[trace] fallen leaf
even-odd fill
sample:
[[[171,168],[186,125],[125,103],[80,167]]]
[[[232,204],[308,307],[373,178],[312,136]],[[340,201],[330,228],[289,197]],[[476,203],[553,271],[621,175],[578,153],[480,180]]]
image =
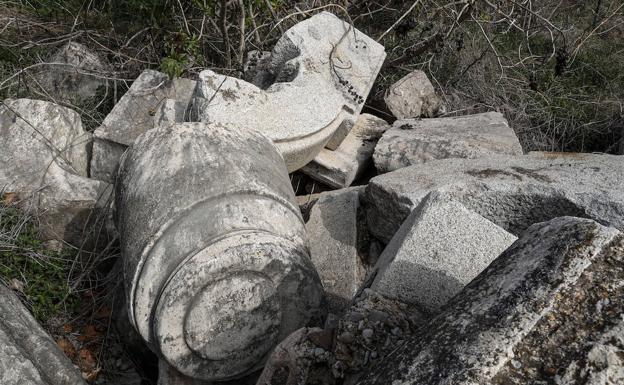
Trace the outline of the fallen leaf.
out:
[[[93,324],[89,324],[84,327],[80,336],[77,337],[78,340],[82,342],[88,343],[97,341],[102,338],[102,333],[96,329],[96,328]]]
[[[14,192],[9,192],[7,193],[2,194],[2,201],[5,206],[9,206],[18,201],[18,194]]]
[[[83,348],[79,352],[79,366],[82,372],[86,373],[90,373],[92,371],[96,368],[97,364],[94,354],[88,349]]]
[[[76,351],[75,347],[72,343],[72,342],[67,339],[63,337],[59,338],[58,338],[56,342],[59,347],[64,354],[69,358],[72,360],[76,357]]]

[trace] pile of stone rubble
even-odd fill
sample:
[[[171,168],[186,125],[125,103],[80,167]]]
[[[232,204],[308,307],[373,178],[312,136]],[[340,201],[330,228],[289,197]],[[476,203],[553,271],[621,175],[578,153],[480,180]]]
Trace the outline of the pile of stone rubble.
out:
[[[514,132],[498,111],[444,118],[444,103],[422,71],[412,72],[388,89],[385,98],[388,109],[397,119],[392,125],[361,110],[385,59],[384,47],[330,13],[320,13],[288,29],[271,52],[251,52],[243,80],[204,70],[197,80],[169,77],[154,70],[144,70],[94,133],[84,131],[78,113],[50,102],[26,99],[6,100],[0,107],[0,192],[19,195],[20,201],[39,212],[45,240],[91,247],[119,238],[127,317],[134,331],[159,358],[160,384],[254,383],[285,384],[623,384],[624,379],[624,157],[598,154],[524,153]],[[81,376],[8,289],[0,286],[0,384],[80,384]],[[302,173],[333,191],[295,197],[289,173]],[[70,54],[87,48],[74,44],[55,59],[76,63]],[[87,78],[79,93],[94,91],[94,80]],[[55,84],[69,77],[78,84],[81,77],[55,75]],[[65,94],[72,84],[57,84]],[[86,65],[100,62],[89,55]]]

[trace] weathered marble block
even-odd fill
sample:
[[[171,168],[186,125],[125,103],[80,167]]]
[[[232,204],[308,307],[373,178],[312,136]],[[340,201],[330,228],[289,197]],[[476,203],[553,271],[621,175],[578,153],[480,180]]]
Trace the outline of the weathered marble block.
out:
[[[13,292],[0,283],[0,383],[4,385],[85,385],[81,375],[75,368],[71,361],[65,356],[56,343],[41,327]]]
[[[461,292],[449,302],[445,310],[427,323],[372,373],[363,374],[361,384],[391,384],[395,385],[422,384],[440,385],[445,384],[467,385],[480,384],[506,385],[537,384],[619,384],[624,382],[624,318],[624,235],[616,229],[602,226],[592,220],[569,217],[562,217],[533,225],[507,250]]]
[[[71,40],[49,58],[48,63],[35,73],[36,82],[28,80],[35,89],[41,88],[44,93],[50,95],[56,102],[65,101],[73,102],[95,97],[100,90],[102,97],[112,90],[105,89],[109,87],[109,80],[105,78],[112,72],[109,64],[105,59],[89,49],[84,45]]]
[[[183,375],[200,380],[219,381],[241,377],[260,368],[273,347],[290,333],[322,315],[323,290],[318,275],[310,261],[304,224],[297,207],[283,159],[269,139],[254,130],[239,131],[207,123],[184,123],[152,129],[142,135],[125,154],[119,171],[116,198],[130,319],[140,334],[165,361]]]
[[[425,73],[420,70],[415,70],[402,78],[392,85],[386,92],[384,96],[384,100],[388,108],[396,118],[401,119],[418,118],[423,117],[434,118],[443,107],[440,99],[436,94],[435,89]]]
[[[307,232],[310,240],[310,252],[312,261],[318,272],[328,297],[329,310],[335,314],[340,314],[345,311],[364,280],[365,269],[358,252],[358,233],[357,214],[359,207],[359,189],[353,188],[319,194],[318,199],[310,211],[310,218],[306,225]]]
[[[331,150],[326,148],[322,149],[316,157],[301,169],[302,172],[327,185],[336,188],[344,188],[350,186],[356,178],[360,176],[372,162],[372,157],[377,141],[390,126],[383,119],[367,114],[360,114],[355,125],[337,149]]]
[[[181,111],[173,115],[179,122],[187,120],[184,114],[188,107],[195,88],[196,81],[183,78],[175,78],[170,80],[166,74],[151,70],[145,70],[133,83],[130,88],[117,103],[113,109],[106,117],[101,126],[94,131],[93,155],[91,161],[90,174],[93,178],[113,183],[118,166],[120,157],[128,146],[132,144],[141,134],[155,127],[158,123],[163,113],[163,104],[170,104],[164,108],[164,112],[171,109],[171,100],[175,101],[175,111]]]
[[[435,313],[515,241],[517,237],[476,213],[439,193],[433,192],[427,196],[403,223],[381,255],[373,271],[374,278],[371,288],[387,298],[400,300],[430,313]]]
[[[254,129],[262,132],[273,141],[285,159],[289,172],[299,169],[313,159],[324,146],[334,149],[340,145],[353,125],[371,88],[385,58],[384,47],[330,13],[322,12],[295,25],[284,34],[273,49],[267,71],[273,75],[273,83],[265,89],[239,79],[222,75],[206,70],[200,73],[198,85],[193,102],[193,120],[245,130]]]
[[[508,124],[507,120],[498,111],[479,114],[453,117],[415,120],[415,119],[396,120],[391,130],[386,131],[377,144],[373,157],[378,172],[383,173],[412,165],[419,164],[438,159],[457,158],[476,158],[494,155],[522,155],[523,151],[515,132]]]
[[[75,111],[49,102],[27,99],[6,100],[0,107],[0,193],[15,193],[26,209],[36,210],[40,220],[43,239],[65,241],[80,246],[85,246],[84,232],[86,225],[97,217],[97,211],[106,207],[112,188],[108,183],[87,178],[88,160],[88,152],[91,142],[91,134],[83,129],[80,117]]]
[[[497,156],[475,159],[445,159],[407,167],[375,177],[368,183],[364,197],[366,204],[369,229],[374,236],[385,242],[389,241],[402,223],[428,193],[438,191],[448,194],[468,208],[515,235],[519,235],[532,224],[565,215],[589,218],[624,230],[624,195],[621,188],[624,184],[624,170],[621,156],[572,153],[531,153],[523,156]]]

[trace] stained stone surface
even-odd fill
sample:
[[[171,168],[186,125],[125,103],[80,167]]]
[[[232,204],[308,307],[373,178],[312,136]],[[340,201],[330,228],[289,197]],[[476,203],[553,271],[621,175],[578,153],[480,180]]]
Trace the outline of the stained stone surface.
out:
[[[280,39],[273,50],[267,70],[273,77],[273,83],[265,89],[239,79],[217,74],[209,70],[201,71],[193,105],[193,120],[245,130],[254,129],[260,131],[271,139],[284,157],[289,172],[299,169],[312,160],[325,145],[335,149],[344,139],[354,123],[372,86],[385,57],[384,47],[330,13],[322,12],[293,26]]]
[[[335,314],[341,314],[349,305],[364,279],[365,269],[358,253],[357,241],[358,241],[357,213],[359,206],[359,189],[346,189],[333,192],[322,193],[310,211],[310,218],[306,225],[306,229],[310,240],[310,253],[312,262],[318,272],[328,297],[329,311]]]
[[[386,105],[396,118],[403,119],[425,117],[432,118],[436,116],[442,107],[441,101],[436,94],[433,86],[424,72],[420,70],[415,70],[404,77],[392,85],[386,92],[384,98]]]
[[[79,115],[72,110],[49,102],[27,99],[6,100],[0,109],[0,193],[17,193],[26,208],[39,211],[43,240],[64,240],[76,245],[82,245],[82,233],[87,223],[97,216],[96,212],[106,206],[112,188],[106,183],[86,178],[88,165],[88,150],[91,139],[90,134],[83,129]]]
[[[413,119],[399,120],[395,122],[390,130],[386,131],[377,144],[374,155],[375,166],[380,173],[392,171],[396,169],[437,159],[456,158],[477,158],[492,155],[522,155],[523,151],[518,139],[503,115],[497,112],[489,112],[480,114],[443,118],[423,119],[419,120]]]
[[[622,367],[623,339],[621,335],[624,307],[624,235],[615,229],[602,226],[591,220],[569,217],[560,217],[550,221],[533,225],[505,252],[461,292],[449,302],[445,310],[425,325],[387,360],[362,380],[359,384],[502,384],[552,383],[557,384],[620,384],[623,378]]]
[[[101,126],[94,131],[93,156],[91,162],[91,177],[112,183],[118,166],[120,156],[126,148],[134,142],[139,135],[153,128],[160,120],[164,111],[170,110],[170,104],[163,109],[163,103],[172,103],[168,100],[175,100],[176,119],[188,120],[185,114],[195,88],[196,82],[190,79],[180,78],[169,79],[167,75],[153,70],[144,70],[133,83],[130,88],[117,103],[113,109],[105,118]]]
[[[269,139],[254,130],[237,130],[204,123],[183,123],[171,126],[162,126],[146,132],[125,154],[119,173],[116,194],[118,221],[130,318],[140,334],[167,363],[185,376],[208,381],[235,379],[259,369],[274,346],[294,330],[322,316],[323,291],[318,275],[310,261],[304,224],[297,206],[283,160]]]
[[[384,120],[369,114],[361,114],[355,125],[344,140],[336,150],[332,150],[325,148],[309,163],[303,167],[301,171],[327,185],[336,188],[344,188],[350,186],[356,178],[360,176],[371,164],[372,157],[377,141],[390,126]]]
[[[403,223],[381,255],[372,273],[375,277],[371,288],[386,297],[416,306],[430,313],[435,313],[451,298],[473,279],[518,238],[483,217],[467,209],[461,204],[445,198],[442,194],[433,192],[427,196]]]
[[[449,159],[429,162],[400,169],[371,179],[364,195],[367,206],[367,217],[371,233],[384,242],[388,242],[411,212],[428,193],[435,191],[447,193],[467,208],[477,213],[517,236],[531,224],[564,215],[584,217],[624,230],[624,195],[620,186],[624,186],[624,170],[622,166],[622,157],[610,155],[566,153],[530,153],[529,155],[510,157],[501,156],[477,159]]]
[[[110,71],[109,64],[101,57],[82,44],[70,41],[58,50],[49,60],[42,70],[36,73],[37,84],[32,86],[39,87],[57,101],[74,101],[78,99],[88,99],[96,96],[99,88],[104,88],[101,94],[105,96],[108,83],[106,77]]]
[[[79,373],[69,359],[64,355],[55,342],[42,328],[14,294],[5,286],[0,284],[0,383],[4,385],[75,385],[86,384]]]

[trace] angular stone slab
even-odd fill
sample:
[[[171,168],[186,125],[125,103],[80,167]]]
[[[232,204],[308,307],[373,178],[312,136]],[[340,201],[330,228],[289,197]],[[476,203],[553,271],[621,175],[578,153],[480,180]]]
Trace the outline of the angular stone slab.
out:
[[[328,298],[330,313],[341,314],[349,305],[364,279],[365,269],[358,253],[357,244],[358,239],[357,216],[359,205],[359,189],[347,189],[334,192],[322,193],[310,211],[310,218],[306,225],[306,229],[309,237],[311,260],[319,274]]]
[[[0,107],[0,192],[17,194],[27,208],[36,210],[40,215],[42,235],[44,239],[63,240],[82,247],[82,237],[86,224],[93,220],[97,211],[105,207],[112,189],[107,183],[86,178],[88,165],[88,148],[92,136],[83,129],[79,115],[72,110],[48,102],[26,99],[7,100]]]
[[[237,130],[204,123],[181,123],[154,128],[142,135],[123,156],[116,186],[116,204],[129,316],[133,325],[159,356],[184,376],[209,381],[219,381],[240,378],[260,368],[274,346],[293,331],[322,317],[323,290],[318,276],[309,258],[305,229],[282,157],[268,138],[253,130]]]
[[[387,107],[397,119],[404,119],[424,117],[432,118],[436,116],[442,107],[441,101],[436,94],[433,86],[424,72],[420,70],[415,70],[405,76],[390,87],[386,92],[384,99]]]
[[[624,237],[620,231],[602,226],[591,220],[568,217],[562,217],[531,226],[526,233],[459,294],[450,301],[444,311],[424,326],[388,360],[371,374],[365,375],[360,384],[392,384],[396,385],[419,384],[535,384],[539,383],[584,384],[619,384],[624,377],[622,371],[624,344],[622,334],[624,307]]]
[[[344,188],[350,186],[353,181],[364,172],[370,164],[377,141],[390,126],[384,120],[369,114],[363,114],[358,117],[357,122],[344,140],[336,150],[332,150],[325,148],[309,163],[300,170],[315,179],[329,186],[336,188]]]
[[[438,193],[434,193],[428,195],[403,223],[381,255],[372,273],[375,277],[370,288],[388,298],[395,299],[413,305],[430,313],[435,313],[451,298],[473,279],[518,238],[488,220]]]
[[[193,120],[245,130],[254,129],[262,132],[273,141],[285,159],[289,172],[299,169],[312,160],[326,144],[332,149],[337,148],[353,125],[371,88],[385,58],[384,47],[330,13],[322,12],[295,25],[284,34],[273,49],[267,71],[273,75],[273,83],[266,90],[242,80],[217,74],[208,70],[201,73],[193,103]]]
[[[0,283],[0,383],[4,385],[20,385],[24,384],[35,385],[86,385],[81,376],[72,363],[63,353],[52,338],[46,333],[14,294]]]
[[[622,157],[609,155],[565,153],[533,153],[524,156],[471,159],[450,159],[429,162],[404,168],[372,178],[363,197],[367,203],[367,217],[371,233],[384,242],[388,242],[411,212],[427,194],[433,191],[447,192],[467,208],[479,214],[517,236],[531,224],[564,215],[587,217],[620,229],[624,229],[624,194],[621,188],[624,184],[624,169],[622,165]]]
[[[494,155],[523,155],[522,148],[517,137],[505,118],[499,112],[489,112],[485,113],[455,117],[416,120],[412,119],[396,121],[391,129],[384,134],[377,144],[374,155],[375,165],[379,173],[385,173],[396,169],[437,159],[456,158],[476,158]]]
[[[130,88],[117,103],[113,109],[106,117],[101,126],[94,131],[93,156],[91,162],[91,177],[112,183],[119,163],[119,158],[125,149],[135,141],[138,136],[154,127],[162,115],[162,104],[171,99],[176,101],[176,110],[187,111],[196,83],[191,79],[179,78],[169,79],[167,75],[153,70],[144,70],[133,83]],[[184,114],[176,113],[177,119],[181,115],[185,118]]]

